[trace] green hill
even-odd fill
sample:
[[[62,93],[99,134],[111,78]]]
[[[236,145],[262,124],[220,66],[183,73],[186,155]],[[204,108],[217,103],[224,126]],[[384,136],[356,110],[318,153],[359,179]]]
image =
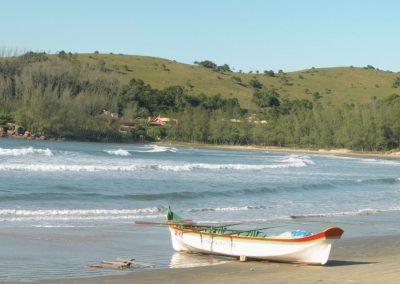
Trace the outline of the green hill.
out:
[[[74,54],[62,52],[55,55],[31,52],[17,57],[0,58],[0,135],[26,134],[36,138],[44,136],[80,140],[103,141],[153,141],[163,139],[177,141],[222,144],[254,144],[276,146],[331,147],[344,147],[360,150],[385,150],[400,147],[400,74],[378,70],[371,66],[363,68],[345,67],[311,69],[288,73],[268,71],[252,73],[233,72],[227,64],[220,66],[208,60],[191,65],[159,58],[110,54]],[[158,115],[164,116],[166,121],[152,120]]]
[[[74,68],[62,62],[67,59],[80,65],[80,78],[91,80],[102,78],[109,80],[116,79],[122,84],[126,84],[133,78],[143,80],[146,84],[150,84],[152,88],[161,89],[171,86],[183,86],[190,95],[198,95],[203,94],[210,96],[219,94],[224,98],[237,98],[242,108],[253,109],[257,107],[252,103],[252,96],[255,89],[249,85],[250,81],[256,79],[266,88],[274,88],[283,98],[296,99],[307,99],[311,100],[316,96],[320,97],[321,102],[337,105],[347,102],[355,102],[364,103],[373,97],[382,98],[395,94],[400,94],[400,89],[394,88],[393,83],[400,74],[376,69],[371,66],[367,68],[348,67],[316,68],[293,72],[278,72],[272,75],[261,73],[218,72],[197,64],[192,65],[155,57],[114,54],[94,54],[66,54],[50,55],[45,62],[32,62],[27,69],[44,68],[48,71],[55,74]],[[0,62],[6,59],[0,57]]]
[[[79,54],[78,59],[81,63],[96,66],[103,59],[108,72],[91,72],[89,76],[93,77],[104,76],[117,79],[123,83],[127,83],[131,78],[140,79],[155,88],[161,89],[173,85],[184,86],[191,94],[220,95],[225,98],[237,97],[242,107],[251,109],[255,107],[251,101],[254,90],[249,84],[250,80],[256,79],[266,87],[276,89],[283,98],[287,97],[291,99],[298,98],[313,99],[313,93],[318,92],[321,97],[322,102],[331,103],[336,105],[346,102],[366,102],[373,97],[381,98],[386,97],[395,93],[400,94],[400,89],[393,88],[393,82],[399,74],[370,68],[343,67],[325,68],[318,68],[286,73],[276,73],[274,77],[263,74],[255,74],[232,72],[219,72],[197,65],[184,64],[169,60],[154,57],[105,54]],[[240,78],[241,82],[235,81],[235,77]]]

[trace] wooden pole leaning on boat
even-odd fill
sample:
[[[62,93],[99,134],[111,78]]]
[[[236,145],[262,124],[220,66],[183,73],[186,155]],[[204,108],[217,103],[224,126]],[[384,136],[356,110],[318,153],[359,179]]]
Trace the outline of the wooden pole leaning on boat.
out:
[[[227,234],[221,234],[227,236],[236,234],[249,232],[254,231],[259,231],[275,228],[284,227],[286,226],[270,226],[268,227],[258,228],[247,230],[234,230],[234,232],[231,232]]]
[[[192,221],[192,219],[186,219],[178,221],[159,222],[155,222],[142,220],[138,220],[134,221],[135,224],[142,225],[162,225],[166,226],[173,225],[182,225],[190,227],[209,228],[213,228],[218,229],[223,227],[227,227],[239,225],[244,224],[243,222],[226,224],[218,224],[218,226],[213,226],[215,225],[197,223]]]
[[[140,225],[161,226],[180,225],[184,226],[184,228],[192,230],[198,230],[198,231],[210,229],[211,228],[218,229],[222,227],[226,227],[225,225],[216,227],[208,225],[201,225],[197,223],[193,223],[190,219],[186,220],[183,220],[184,222],[181,221],[177,222],[158,222],[144,221],[140,221],[142,220],[135,221],[135,224]],[[229,226],[236,225],[238,224],[231,224],[233,225],[229,225]]]
[[[160,222],[156,222],[141,220],[134,221],[135,224],[142,225],[166,225],[166,226],[178,224],[189,224],[193,223],[191,219],[183,219],[185,220],[176,221]]]

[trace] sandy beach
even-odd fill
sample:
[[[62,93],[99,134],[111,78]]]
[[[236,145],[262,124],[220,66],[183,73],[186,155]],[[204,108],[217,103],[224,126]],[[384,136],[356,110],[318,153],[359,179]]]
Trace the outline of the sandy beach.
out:
[[[298,283],[399,283],[400,271],[398,264],[400,257],[400,236],[383,236],[385,237],[355,238],[341,240],[336,243],[327,266],[311,266],[299,264],[273,263],[262,261],[252,261],[244,262],[234,261],[224,264],[212,266],[189,268],[154,270],[135,272],[120,276],[87,279],[44,281],[39,283],[75,284],[110,283]]]
[[[399,218],[399,161],[394,160],[375,158],[354,158],[326,156],[324,152],[303,149],[223,146],[215,147],[187,144],[185,148],[156,145],[95,144],[72,142],[34,141],[4,140],[2,147],[6,155],[2,164],[3,183],[0,187],[2,203],[0,237],[0,281],[24,281],[40,283],[314,283],[398,283],[400,251]],[[205,256],[184,256],[173,252],[168,231],[163,227],[134,227],[133,220],[163,221],[167,205],[173,199],[173,208],[185,217],[206,221],[252,220],[257,217],[255,228],[272,224],[285,225],[285,231],[299,228],[313,232],[332,226],[339,226],[345,230],[344,238],[336,242],[327,266],[313,266],[255,261],[242,263],[234,259],[218,265],[168,269],[170,264],[177,264],[176,259],[183,259],[183,264],[201,263],[198,259]],[[117,258],[136,258],[139,262],[152,263],[156,269],[125,271],[87,268],[88,264]],[[337,150],[327,150],[329,155],[354,156],[352,152]],[[227,147],[232,151],[217,151]]]

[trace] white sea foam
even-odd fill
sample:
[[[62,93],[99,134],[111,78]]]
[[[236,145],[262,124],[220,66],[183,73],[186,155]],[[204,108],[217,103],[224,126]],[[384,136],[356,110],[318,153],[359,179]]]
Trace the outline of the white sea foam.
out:
[[[334,212],[320,213],[301,214],[297,215],[293,215],[287,216],[288,215],[275,216],[271,216],[267,218],[258,218],[250,220],[243,220],[244,222],[248,221],[261,222],[266,222],[280,220],[306,219],[311,218],[317,218],[334,217],[357,216],[362,216],[378,214],[383,213],[387,213],[400,212],[400,207],[392,207],[385,209],[375,209],[369,208],[351,211]]]
[[[106,162],[98,163],[94,161],[86,160],[76,164],[71,160],[72,163],[56,163],[55,161],[51,163],[4,163],[0,164],[0,171],[21,171],[44,172],[100,172],[104,171],[121,172],[148,171],[148,170],[159,171],[164,171],[181,172],[197,170],[237,170],[258,171],[268,169],[275,169],[297,167],[306,167],[315,163],[307,156],[300,156],[292,155],[288,157],[275,160],[275,162],[270,164],[232,164],[195,163],[173,162],[150,160],[136,161],[133,163],[120,162],[111,164]],[[115,150],[105,150],[108,154],[122,156],[126,156],[131,155],[129,151],[121,149]],[[53,155],[49,149],[33,149],[29,150],[33,153],[41,153],[47,155]],[[155,145],[153,146],[160,148],[169,148]]]
[[[157,168],[158,169],[169,171],[190,171],[194,169],[222,170],[253,170],[276,169],[280,168],[301,167],[305,167],[310,164],[314,164],[312,160],[307,161],[300,159],[294,159],[290,160],[283,160],[282,163],[274,164],[261,164],[263,165],[255,164],[219,164],[197,163],[191,163],[180,165],[158,165]]]
[[[32,225],[32,227],[39,228],[91,228],[96,226],[90,226],[74,225]]]
[[[130,156],[131,154],[130,155],[129,151],[122,149],[119,149],[115,150],[105,150],[105,152],[111,155],[122,156]]]
[[[127,165],[123,166],[111,165],[82,165],[60,164],[0,164],[0,171],[21,171],[44,172],[89,172],[112,171],[137,171],[144,167],[137,165]]]
[[[368,164],[383,165],[389,165],[396,166],[400,166],[400,162],[398,161],[393,160],[375,159],[360,159],[360,162]]]
[[[170,171],[190,171],[196,169],[220,170],[260,170],[268,168],[282,167],[281,166],[285,167],[287,166],[279,165],[262,165],[240,164],[218,164],[196,163],[186,163],[188,164],[176,165],[157,165],[156,168],[161,170]]]
[[[143,150],[136,150],[136,152],[149,153],[169,152],[177,152],[177,149],[173,147],[162,146],[156,145],[147,145],[143,147],[145,149]]]
[[[258,205],[254,205],[256,206],[252,206],[230,207],[224,207],[206,208],[194,208],[189,211],[192,212],[205,212],[209,211],[214,212],[223,212],[240,211],[244,211],[258,209],[264,209],[265,207],[266,206]]]
[[[109,220],[124,219],[147,218],[159,218],[164,215],[160,213],[164,211],[164,208],[156,207],[147,207],[149,208],[133,209],[40,209],[36,210],[16,209],[0,209],[0,221],[42,221],[61,220],[65,221],[72,220]]]
[[[358,163],[368,164],[381,165],[389,165],[400,166],[400,162],[397,160],[390,160],[382,158],[383,159],[375,158],[377,159],[373,158],[353,157],[339,156],[319,155],[314,155],[316,156],[320,156],[326,158],[335,159],[339,160],[340,159],[351,160]]]
[[[315,164],[313,160],[308,156],[290,155],[290,156],[282,158],[279,161],[287,164],[291,166],[292,167],[305,167],[309,165],[313,165]]]
[[[29,164],[18,164],[14,163],[10,164],[0,164],[0,171],[22,171],[45,172],[94,172],[109,171],[130,172],[147,170],[180,172],[196,170],[254,170],[274,169],[296,167],[305,167],[310,164],[312,164],[312,161],[305,161],[301,159],[297,159],[293,160],[287,160],[280,163],[263,165],[251,164],[221,164],[199,163],[159,164],[156,163],[146,164],[141,163],[113,165],[105,164],[55,164],[51,163]]]
[[[44,149],[36,149],[32,147],[28,147],[26,148],[16,148],[14,149],[0,148],[0,156],[22,156],[36,154],[48,156],[53,156],[53,152],[49,149],[48,148]]]
[[[289,216],[293,219],[308,218],[325,217],[346,216],[357,216],[370,215],[379,213],[392,212],[398,212],[400,211],[400,207],[392,207],[390,208],[383,209],[379,209],[367,208],[358,210],[350,211],[335,212],[321,213],[314,213],[298,215],[295,215]]]

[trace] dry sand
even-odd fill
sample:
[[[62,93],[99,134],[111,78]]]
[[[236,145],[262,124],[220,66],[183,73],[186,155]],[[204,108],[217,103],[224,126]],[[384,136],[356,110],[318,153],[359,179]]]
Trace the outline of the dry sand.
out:
[[[139,283],[217,283],[292,283],[298,284],[305,283],[375,283],[395,284],[400,283],[400,236],[379,237],[347,239],[338,241],[335,245],[330,260],[326,266],[313,266],[296,264],[272,263],[261,261],[251,261],[243,263],[236,261],[220,265],[206,267],[153,270],[132,273],[115,277],[108,277],[88,279],[49,281],[41,283],[74,284]]]

